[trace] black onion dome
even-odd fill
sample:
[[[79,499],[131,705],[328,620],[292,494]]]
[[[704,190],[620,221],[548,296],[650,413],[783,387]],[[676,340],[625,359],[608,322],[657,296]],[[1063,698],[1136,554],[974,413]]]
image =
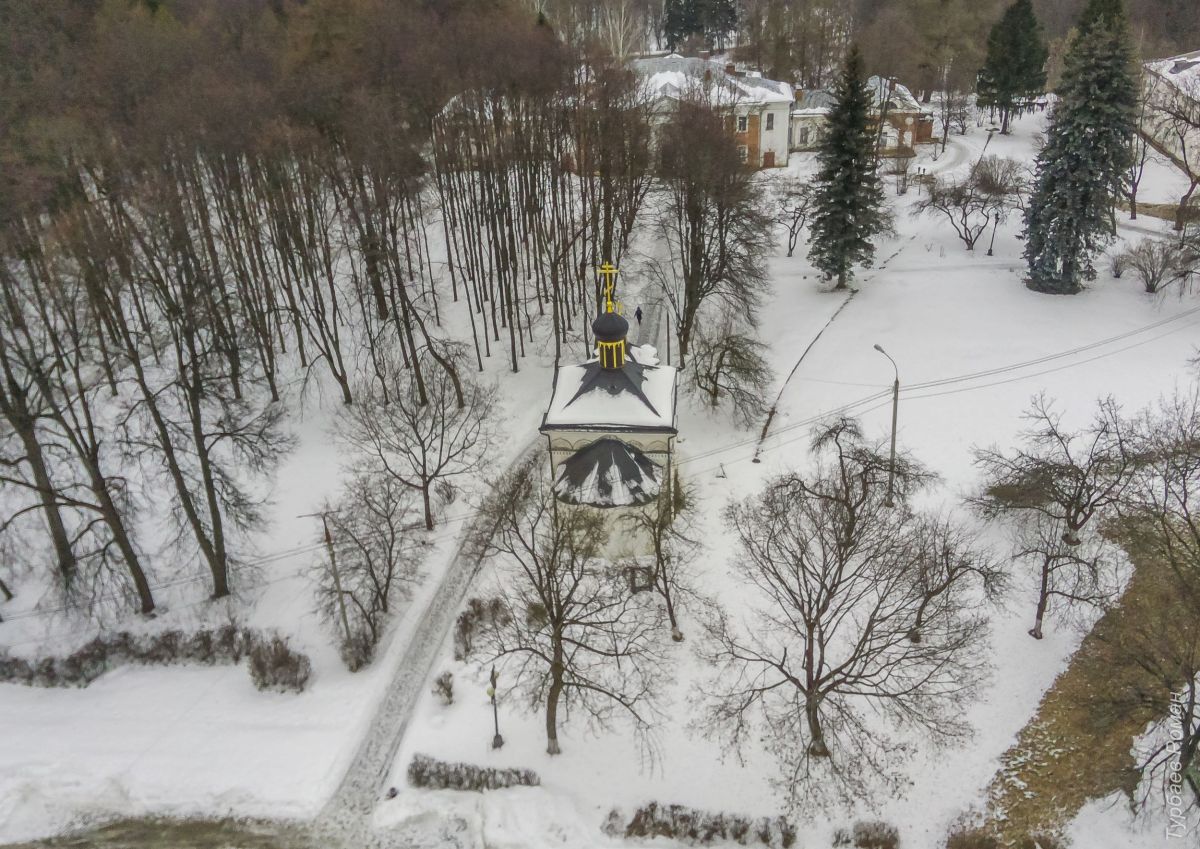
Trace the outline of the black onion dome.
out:
[[[592,322],[592,330],[598,342],[617,342],[626,338],[629,327],[628,321],[615,312],[604,312]]]

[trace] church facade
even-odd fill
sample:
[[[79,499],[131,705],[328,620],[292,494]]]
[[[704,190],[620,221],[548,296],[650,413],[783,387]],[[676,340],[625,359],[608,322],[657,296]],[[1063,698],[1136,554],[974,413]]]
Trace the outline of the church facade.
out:
[[[653,347],[631,347],[626,340],[630,324],[614,307],[611,278],[608,284],[606,310],[591,324],[596,340],[596,357],[585,362],[556,368],[552,398],[539,429],[547,438],[555,497],[563,504],[606,511],[610,532],[607,555],[613,558],[645,554],[648,544],[621,517],[650,505],[671,485],[676,427],[676,368],[659,364]]]

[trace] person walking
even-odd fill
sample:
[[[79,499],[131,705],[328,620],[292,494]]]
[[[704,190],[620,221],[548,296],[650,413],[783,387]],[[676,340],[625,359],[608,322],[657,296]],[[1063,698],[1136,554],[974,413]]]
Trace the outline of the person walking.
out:
[[[640,326],[642,320],[643,314],[640,304],[635,311],[635,317],[637,321],[639,326]]]

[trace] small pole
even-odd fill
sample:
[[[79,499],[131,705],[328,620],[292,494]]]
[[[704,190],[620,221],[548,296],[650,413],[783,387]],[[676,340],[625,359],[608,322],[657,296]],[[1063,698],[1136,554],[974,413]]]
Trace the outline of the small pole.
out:
[[[504,745],[504,741],[499,731],[498,724],[497,688],[498,676],[495,666],[492,666],[490,678],[491,685],[488,690],[488,694],[492,703],[494,722],[494,735],[492,743],[492,749],[499,749]]]
[[[347,645],[351,642],[351,633],[339,573],[336,562],[336,557],[331,535],[327,521],[327,514],[322,512],[321,517],[324,530],[324,537],[327,548],[336,593]]]
[[[893,400],[892,423],[889,470],[888,492],[884,504],[889,508],[894,507],[894,489],[897,431],[898,413],[898,400],[900,383],[896,363],[879,344],[874,344],[874,349],[881,353],[891,361],[895,371],[895,378],[893,386]]]

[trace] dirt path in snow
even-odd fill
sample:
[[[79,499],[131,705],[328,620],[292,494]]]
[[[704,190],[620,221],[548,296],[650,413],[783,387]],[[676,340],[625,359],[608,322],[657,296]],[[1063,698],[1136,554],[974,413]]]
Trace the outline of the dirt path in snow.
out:
[[[1008,845],[1020,845],[1037,835],[1061,836],[1061,831],[1089,800],[1109,797],[1114,791],[1134,792],[1139,777],[1131,751],[1134,740],[1146,730],[1147,723],[1162,719],[1170,696],[1155,677],[1131,662],[1128,655],[1113,647],[1123,644],[1123,633],[1143,628],[1141,623],[1150,619],[1174,622],[1178,633],[1185,633],[1191,618],[1186,606],[1179,602],[1165,565],[1126,541],[1122,542],[1137,567],[1118,605],[1101,617],[1042,700],[1036,713],[1018,734],[1017,740],[1000,759],[1001,765],[988,790],[989,810],[985,827]],[[1152,660],[1166,666],[1168,658]]]

